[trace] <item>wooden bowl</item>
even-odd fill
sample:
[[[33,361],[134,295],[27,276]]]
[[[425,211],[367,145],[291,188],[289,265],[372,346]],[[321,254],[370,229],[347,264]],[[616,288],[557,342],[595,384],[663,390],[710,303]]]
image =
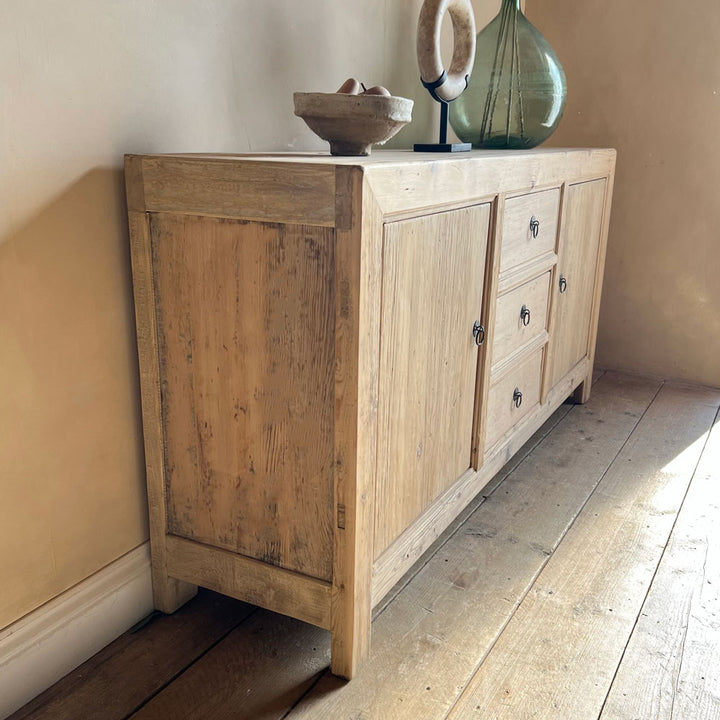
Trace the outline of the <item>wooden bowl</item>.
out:
[[[315,134],[330,143],[330,151],[332,155],[369,155],[373,144],[383,143],[392,137],[406,124],[410,122],[413,101],[402,97],[375,95],[356,95],[332,93],[307,93],[295,92],[294,97],[295,115],[301,117]]]

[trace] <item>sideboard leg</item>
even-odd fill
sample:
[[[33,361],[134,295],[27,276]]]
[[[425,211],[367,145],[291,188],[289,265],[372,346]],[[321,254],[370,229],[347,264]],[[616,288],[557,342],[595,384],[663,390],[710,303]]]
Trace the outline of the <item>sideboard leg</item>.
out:
[[[577,404],[584,404],[590,399],[593,375],[591,371],[584,381],[575,389],[573,396],[574,402]]]
[[[152,562],[153,604],[156,609],[169,615],[175,611],[197,595],[197,586],[169,577],[165,569],[164,553],[153,553]]]
[[[369,654],[370,646],[371,622],[371,611],[368,602],[366,607],[361,608],[353,603],[354,607],[338,607],[338,612],[333,614],[333,627],[331,631],[331,671],[334,675],[350,680],[356,675],[361,665]],[[351,603],[342,603],[349,606]]]
[[[173,613],[197,594],[198,586],[174,579],[153,570],[152,576],[154,608],[164,613],[169,614]]]

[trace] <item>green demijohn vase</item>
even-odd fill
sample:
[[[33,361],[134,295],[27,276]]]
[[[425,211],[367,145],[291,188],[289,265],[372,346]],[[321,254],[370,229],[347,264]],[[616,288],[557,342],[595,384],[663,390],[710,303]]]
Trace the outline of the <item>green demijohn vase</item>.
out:
[[[477,36],[475,60],[468,87],[462,95],[450,105],[450,123],[459,138],[476,148],[497,149],[527,149],[537,146],[549,137],[556,128],[562,116],[566,97],[566,81],[563,69],[555,53],[543,36],[525,17],[520,9],[520,0],[503,0],[500,12]]]

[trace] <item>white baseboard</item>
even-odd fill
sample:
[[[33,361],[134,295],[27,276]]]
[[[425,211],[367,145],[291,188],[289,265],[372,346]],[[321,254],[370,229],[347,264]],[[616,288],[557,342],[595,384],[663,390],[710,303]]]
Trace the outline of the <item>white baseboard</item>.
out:
[[[5,718],[112,641],[153,610],[149,543],[145,543],[0,632],[0,718]]]

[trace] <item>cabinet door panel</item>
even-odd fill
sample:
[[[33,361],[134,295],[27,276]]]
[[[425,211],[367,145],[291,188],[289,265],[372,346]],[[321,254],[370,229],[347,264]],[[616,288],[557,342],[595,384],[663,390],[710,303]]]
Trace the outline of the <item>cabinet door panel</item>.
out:
[[[606,181],[602,179],[569,186],[566,192],[554,292],[554,308],[555,318],[550,344],[551,372],[550,388],[563,378],[588,352],[589,338],[599,244],[601,233]]]
[[[472,330],[481,313],[490,205],[477,206],[386,224],[384,236],[378,424],[378,455],[376,497],[375,558],[436,498],[470,467],[478,353]]]

